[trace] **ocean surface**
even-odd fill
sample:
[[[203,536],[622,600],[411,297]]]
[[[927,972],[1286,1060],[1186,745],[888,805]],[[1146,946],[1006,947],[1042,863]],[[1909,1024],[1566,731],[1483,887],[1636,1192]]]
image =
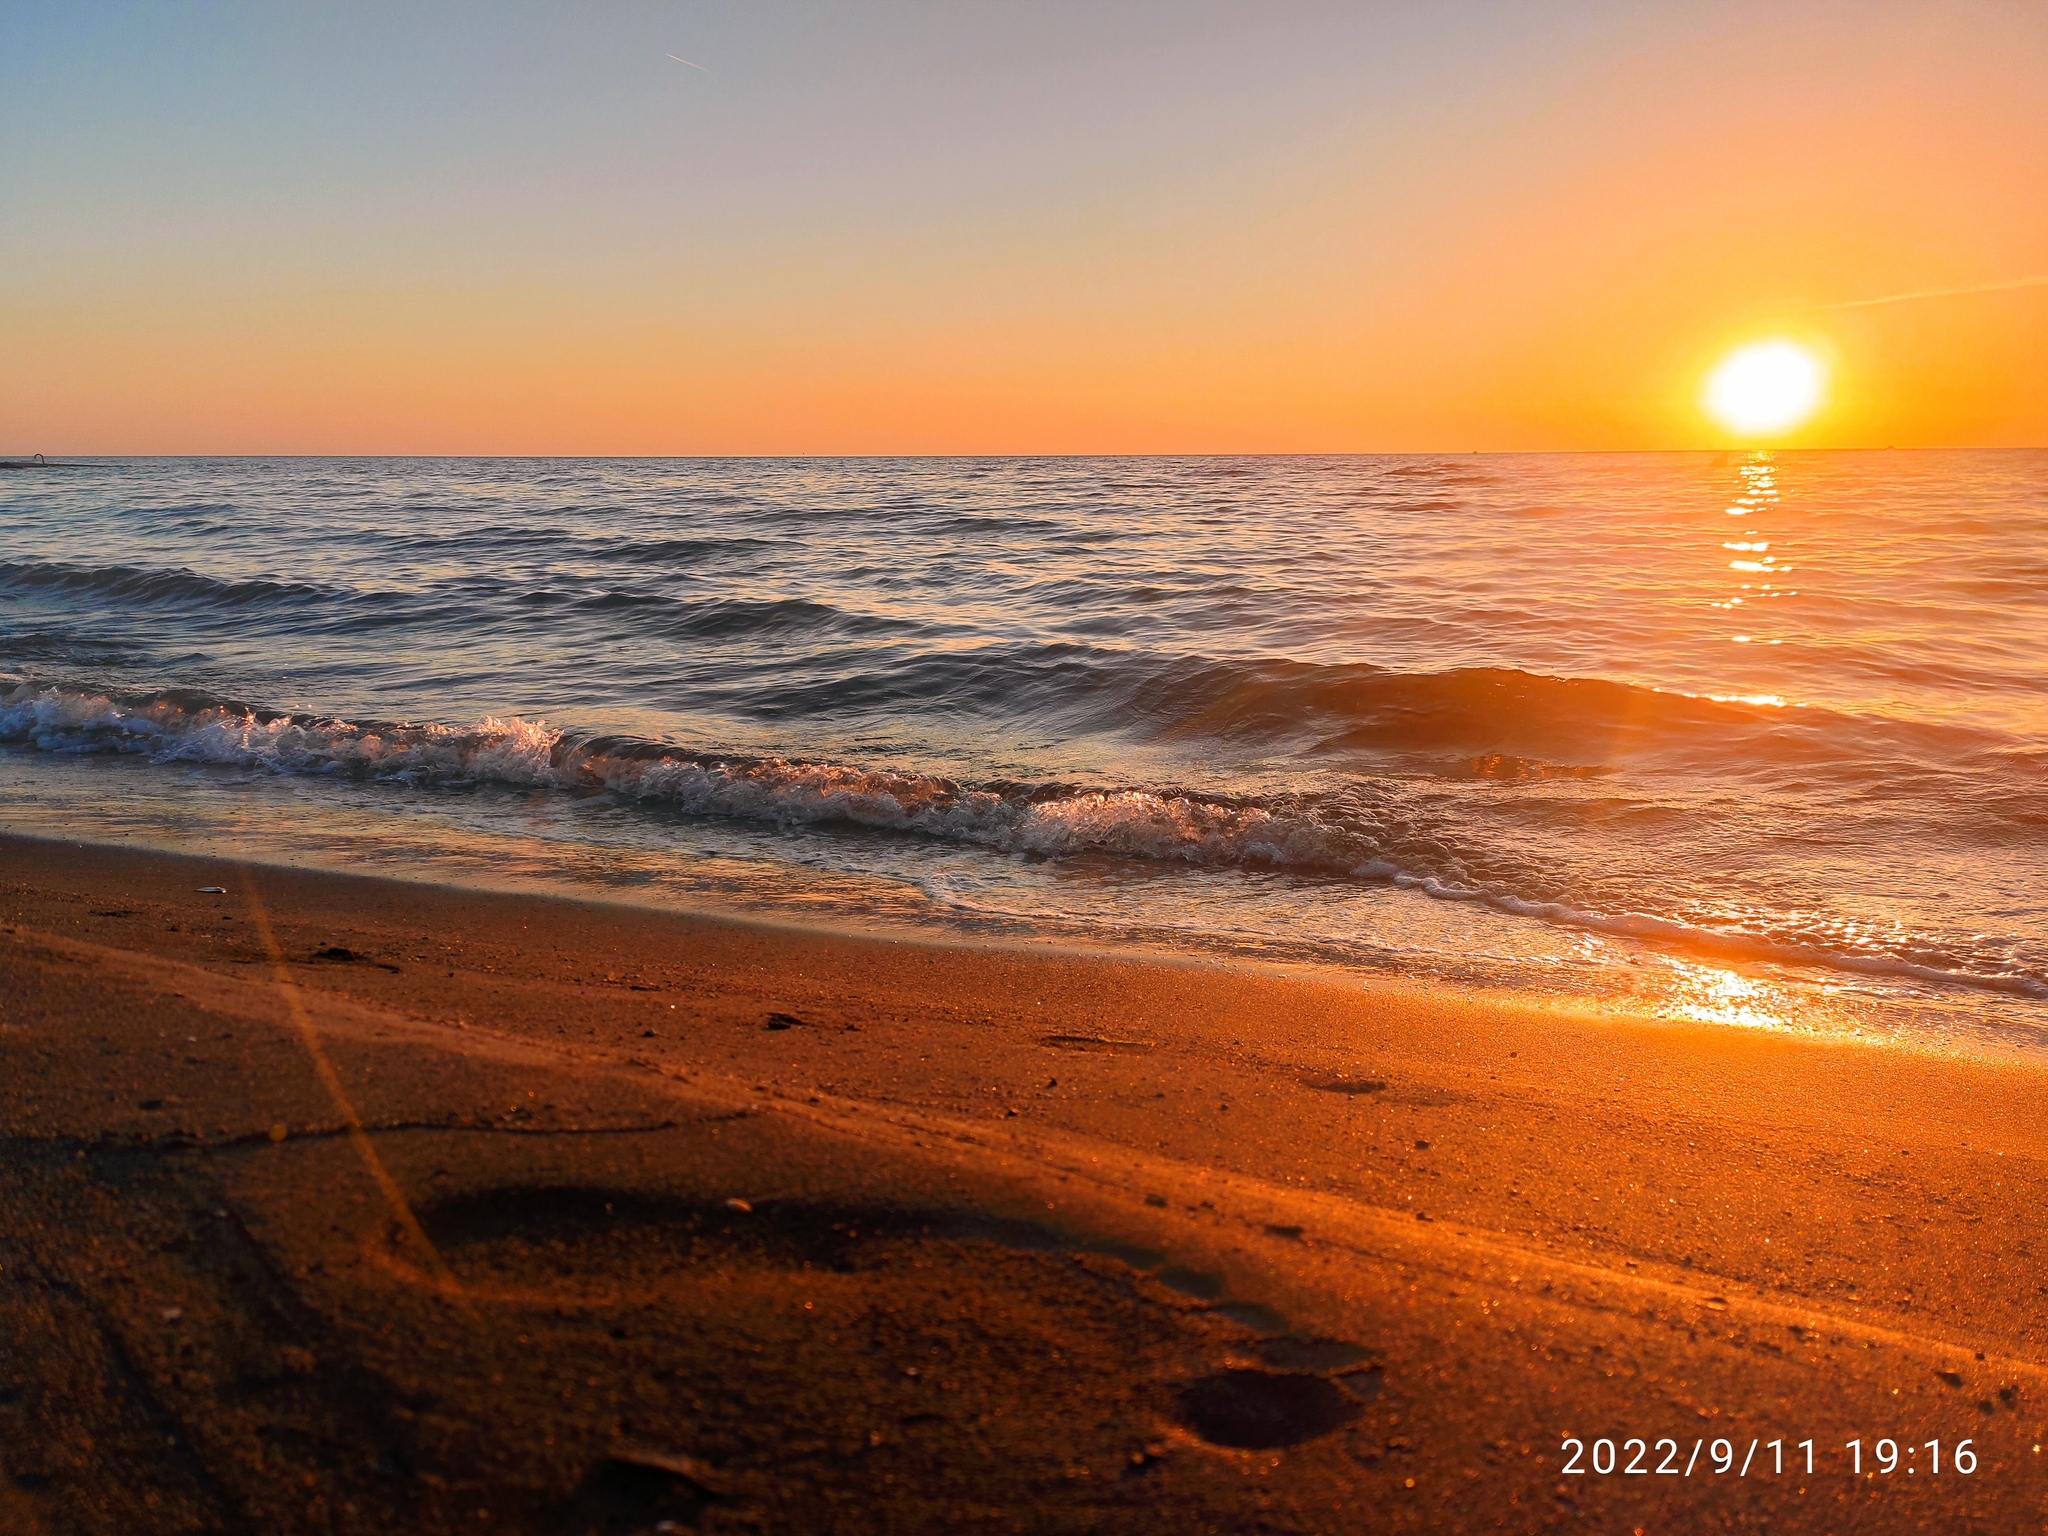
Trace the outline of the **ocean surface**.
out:
[[[123,459],[0,475],[0,827],[448,881],[571,888],[660,905],[1316,964],[1753,1028],[1835,1031],[1946,1048],[2048,1050],[2048,452],[890,460]]]

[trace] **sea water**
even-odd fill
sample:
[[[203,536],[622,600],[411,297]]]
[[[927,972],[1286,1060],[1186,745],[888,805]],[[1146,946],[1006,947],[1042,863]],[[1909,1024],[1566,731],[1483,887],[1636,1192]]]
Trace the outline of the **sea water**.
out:
[[[1727,1024],[2027,1052],[2048,1045],[2048,453],[1890,453],[768,460],[104,459],[0,476],[0,824],[13,830],[794,919],[1304,963]]]

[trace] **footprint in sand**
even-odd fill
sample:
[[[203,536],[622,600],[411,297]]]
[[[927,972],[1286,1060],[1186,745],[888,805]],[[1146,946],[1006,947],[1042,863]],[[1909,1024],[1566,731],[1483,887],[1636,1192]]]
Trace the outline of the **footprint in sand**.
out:
[[[601,1340],[606,1378],[647,1380],[631,1419],[651,1444],[686,1446],[703,1479],[606,1452],[556,1505],[562,1530],[600,1528],[617,1519],[690,1523],[720,1491],[754,1487],[744,1443],[724,1443],[729,1421],[794,1425],[850,1458],[883,1443],[908,1456],[922,1442],[942,1461],[979,1456],[987,1424],[1074,1423],[1078,1439],[1120,1433],[1150,1444],[1163,1418],[1213,1446],[1249,1451],[1299,1445],[1350,1425],[1381,1386],[1364,1348],[1344,1340],[1296,1337],[1270,1308],[1228,1298],[1218,1277],[1169,1265],[1159,1253],[974,1211],[758,1198],[742,1213],[720,1201],[621,1188],[522,1186],[459,1194],[420,1212],[422,1227],[476,1305],[517,1315],[534,1400],[566,1383],[571,1402]],[[1159,1383],[1148,1411],[1128,1398],[1135,1359]],[[1006,1451],[1024,1476],[1045,1447],[1021,1442]],[[708,1416],[690,1404],[705,1401],[711,1388],[727,1407]]]

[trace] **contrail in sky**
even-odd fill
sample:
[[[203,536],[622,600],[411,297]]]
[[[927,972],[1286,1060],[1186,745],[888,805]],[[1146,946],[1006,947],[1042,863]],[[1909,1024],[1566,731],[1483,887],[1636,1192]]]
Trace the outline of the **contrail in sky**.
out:
[[[705,67],[668,52],[665,56],[675,61],[686,65],[691,68],[706,72]]]
[[[2048,286],[2048,273],[1980,285],[1907,292],[1873,298],[1816,306],[1821,309],[1835,310],[1878,306],[1918,300],[1979,294]]]

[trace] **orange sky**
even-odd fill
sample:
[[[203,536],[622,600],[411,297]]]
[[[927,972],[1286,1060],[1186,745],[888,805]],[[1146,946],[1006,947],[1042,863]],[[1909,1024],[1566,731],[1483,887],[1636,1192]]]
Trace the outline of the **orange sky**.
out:
[[[1132,8],[1130,24],[1089,33],[1072,7],[974,12],[884,6],[862,33],[830,36],[822,9],[621,7],[600,25],[511,7],[479,60],[471,33],[365,7],[260,29],[243,12],[198,10],[174,39],[157,13],[0,39],[0,137],[29,149],[0,174],[0,452],[394,452],[615,454],[1466,450],[1691,447],[1724,441],[1697,405],[1703,373],[1738,342],[1791,335],[1830,360],[1831,397],[1794,446],[2045,445],[2048,431],[2048,9],[2014,6],[1692,7],[1454,8],[1439,18],[1369,23],[1348,6]],[[1850,301],[2039,279],[2030,286],[1837,308]]]

